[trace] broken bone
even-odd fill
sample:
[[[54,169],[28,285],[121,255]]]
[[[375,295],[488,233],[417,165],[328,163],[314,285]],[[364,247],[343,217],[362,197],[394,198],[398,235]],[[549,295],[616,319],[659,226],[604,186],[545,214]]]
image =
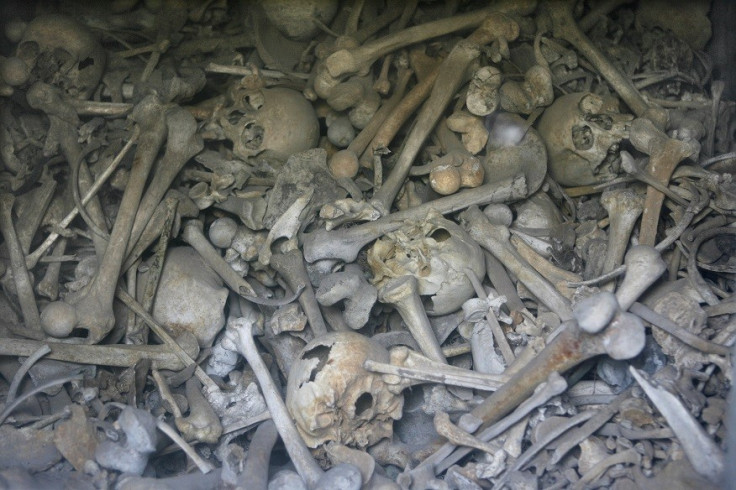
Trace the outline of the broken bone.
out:
[[[429,202],[404,211],[400,211],[371,222],[344,229],[327,231],[323,230],[303,234],[303,247],[305,259],[310,263],[323,259],[339,259],[348,262],[354,261],[362,248],[386,233],[400,229],[406,220],[416,221],[424,218],[429,210],[435,210],[442,214],[448,214],[475,204],[485,204],[493,202],[506,202],[524,198],[527,192],[525,176],[518,176],[496,183],[488,184]]]
[[[316,292],[316,299],[321,305],[331,306],[340,301],[344,303],[343,316],[348,326],[355,331],[361,328],[368,322],[371,310],[377,299],[377,289],[368,282],[360,266],[356,264],[347,264],[342,271],[333,273],[323,278]]]

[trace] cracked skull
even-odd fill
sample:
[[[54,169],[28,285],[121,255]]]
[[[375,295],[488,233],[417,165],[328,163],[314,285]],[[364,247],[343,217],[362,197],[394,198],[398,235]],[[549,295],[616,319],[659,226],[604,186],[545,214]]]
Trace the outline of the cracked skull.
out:
[[[460,226],[436,213],[430,213],[424,221],[408,223],[399,230],[387,234],[376,242],[368,251],[368,262],[373,272],[373,283],[380,289],[382,284],[389,279],[409,275],[416,277],[419,295],[429,296],[426,306],[427,313],[434,315],[448,314],[459,309],[475,292],[463,269],[470,268],[479,278],[485,274],[485,261],[481,248]]]
[[[620,163],[619,148],[621,140],[628,137],[628,128],[633,116],[619,113],[617,100],[612,97],[603,97],[590,93],[573,93],[558,98],[544,113],[540,120],[538,131],[546,143],[549,156],[549,170],[556,181],[565,186],[577,186],[592,185],[608,181],[615,177]]]
[[[273,157],[284,161],[292,154],[315,147],[319,137],[319,123],[313,107],[299,92],[285,87],[263,88],[251,80],[245,80],[232,88],[229,93],[231,104],[219,110],[215,116],[216,123],[222,128],[222,136],[233,142],[233,153],[238,157],[245,159],[260,154]]]
[[[307,445],[313,448],[329,441],[363,448],[391,436],[393,432],[393,421],[402,417],[403,395],[392,393],[380,376],[365,370],[362,365],[366,359],[389,363],[389,353],[384,347],[369,338],[355,332],[335,332],[321,336],[306,345],[290,369],[287,388],[286,405]]]
[[[29,84],[39,80],[62,88],[70,96],[81,99],[88,99],[97,87],[104,71],[106,62],[106,52],[90,30],[73,18],[62,15],[41,15],[34,18],[28,25],[16,49],[16,57],[24,62],[29,72]]]

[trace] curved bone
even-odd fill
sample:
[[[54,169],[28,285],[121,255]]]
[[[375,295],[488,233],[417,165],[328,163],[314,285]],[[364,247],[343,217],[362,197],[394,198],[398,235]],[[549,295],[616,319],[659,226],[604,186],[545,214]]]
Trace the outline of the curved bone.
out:
[[[506,226],[492,224],[477,206],[472,206],[461,214],[461,221],[463,226],[470,235],[474,239],[484,248],[489,251],[500,261],[543,303],[560,317],[564,321],[572,318],[572,311],[569,300],[562,295],[543,277],[523,259],[509,241],[510,233]]]
[[[349,262],[354,261],[363,247],[384,234],[401,228],[406,220],[418,221],[424,218],[431,209],[443,214],[448,214],[475,204],[507,202],[523,198],[527,195],[526,179],[521,175],[501,182],[485,185],[448,196],[402,211],[397,212],[374,221],[344,229],[328,231],[321,230],[303,235],[303,246],[305,259],[310,263],[323,259],[339,259]]]
[[[417,116],[416,121],[405,141],[401,152],[388,178],[374,194],[370,202],[383,214],[388,213],[397,194],[408,174],[413,161],[447,105],[463,81],[468,67],[480,54],[479,46],[489,43],[498,38],[513,40],[518,36],[518,24],[502,14],[494,13],[489,16],[478,29],[465,40],[459,42],[442,63],[439,69],[439,74],[429,98]]]
[[[141,128],[141,138],[132,167],[130,175],[110,238],[110,242],[100,263],[96,276],[83,291],[80,297],[73,298],[68,302],[75,308],[77,319],[77,327],[88,330],[87,343],[98,343],[108,334],[115,324],[115,317],[113,311],[113,301],[119,276],[125,255],[127,244],[146,181],[165,136],[166,126],[161,103],[156,95],[152,95],[143,99],[134,110],[132,116]]]
[[[417,279],[413,276],[408,275],[386,281],[384,286],[378,292],[378,298],[381,302],[391,304],[395,306],[423,353],[433,360],[445,363],[447,362],[429,321],[417,289]]]
[[[253,339],[253,322],[243,318],[233,319],[231,325],[237,333],[237,343],[238,349],[253,370],[274,422],[290,457],[297,471],[310,488],[314,488],[324,473],[313,457],[300,435],[286,408],[285,404],[269,372],[258,351]]]

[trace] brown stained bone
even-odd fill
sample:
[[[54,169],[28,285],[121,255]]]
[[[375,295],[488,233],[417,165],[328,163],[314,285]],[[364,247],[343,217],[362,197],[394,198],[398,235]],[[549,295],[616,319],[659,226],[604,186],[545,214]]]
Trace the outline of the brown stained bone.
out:
[[[382,214],[388,213],[397,194],[409,173],[410,168],[425,141],[452,97],[465,79],[465,72],[470,65],[480,54],[479,47],[498,39],[513,40],[518,36],[518,24],[503,14],[495,13],[489,16],[478,29],[466,39],[458,43],[439,67],[440,72],[427,101],[417,116],[416,123],[405,140],[402,149],[390,175],[372,197],[371,202]]]
[[[67,305],[73,308],[76,318],[76,327],[88,330],[87,343],[99,343],[115,325],[115,318],[112,307],[118,280],[125,255],[126,247],[147,178],[159,150],[165,137],[166,127],[162,106],[157,96],[148,96],[137,105],[132,116],[141,128],[141,138],[132,167],[128,183],[120,205],[116,221],[110,236],[110,242],[101,261],[95,277],[80,295],[67,301]],[[47,320],[47,328],[53,329],[56,320],[48,315]]]
[[[487,15],[497,12],[512,14],[529,14],[534,8],[536,3],[532,1],[526,0],[522,2],[506,2],[480,10],[408,28],[386,36],[376,41],[356,48],[339,50],[328,57],[325,62],[329,75],[336,78],[367,71],[375,60],[390,52],[403,47],[457,31],[468,29],[479,26]]]
[[[526,180],[522,175],[496,183],[488,184],[438,199],[406,210],[396,212],[375,221],[355,226],[351,228],[330,231],[320,230],[303,235],[303,247],[305,260],[310,263],[325,259],[339,259],[348,262],[354,261],[363,247],[386,233],[397,230],[402,227],[405,220],[418,221],[424,218],[431,209],[443,214],[448,214],[476,204],[508,202],[520,199],[527,195]]]
[[[17,233],[13,222],[12,211],[15,200],[14,195],[3,192],[0,196],[0,230],[5,240],[5,244],[10,257],[10,267],[16,287],[17,294],[26,328],[21,334],[31,338],[40,339],[44,337],[40,315],[35,299],[32,281],[25,263],[25,259]]]
[[[616,296],[622,310],[606,328],[595,334],[588,333],[579,328],[574,322],[565,324],[561,332],[531,361],[519,371],[502,387],[472,410],[471,414],[486,425],[494,423],[524,400],[552,372],[564,372],[583,361],[597,355],[606,354],[616,359],[627,359],[636,356],[644,346],[644,329],[640,319],[632,314],[624,313],[643,292],[655,281],[659,278],[666,268],[658,253],[650,247],[638,246],[632,248],[626,258],[628,268],[626,278],[617,291]],[[659,267],[653,267],[657,262],[659,258]]]
[[[667,185],[676,166],[683,160],[697,153],[699,146],[697,141],[682,141],[670,138],[665,134],[658,130],[652,122],[645,119],[637,119],[632,123],[630,139],[633,144],[638,150],[650,155],[647,171],[651,176],[662,184]],[[645,200],[639,239],[641,244],[653,246],[656,242],[657,227],[664,198],[664,194],[650,186],[647,191]]]
[[[484,248],[489,251],[511,271],[542,303],[553,311],[564,321],[572,318],[572,311],[569,300],[561,294],[543,277],[523,259],[509,241],[510,233],[506,226],[492,224],[477,206],[472,206],[461,214],[461,222],[468,233]]]

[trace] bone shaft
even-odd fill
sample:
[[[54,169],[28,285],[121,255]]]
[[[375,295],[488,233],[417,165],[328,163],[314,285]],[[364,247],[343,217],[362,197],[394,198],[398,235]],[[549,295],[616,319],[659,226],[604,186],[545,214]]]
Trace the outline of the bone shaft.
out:
[[[556,371],[561,373],[575,366],[581,362],[599,353],[589,349],[580,349],[584,341],[581,334],[568,327],[562,330],[533,360],[517,373],[507,382],[471,411],[472,415],[482,420],[484,428],[493,424],[515,408],[533,393],[536,387],[547,379],[549,373]]]
[[[34,338],[43,338],[41,326],[41,321],[33,290],[33,285],[25,263],[25,258],[14,225],[12,217],[12,209],[15,199],[12,194],[5,194],[0,197],[0,226],[10,258],[10,265],[15,283],[22,314],[24,319],[28,336]]]
[[[638,218],[638,215],[625,214],[617,216],[616,215],[610,216],[608,244],[603,269],[604,274],[612,271],[624,262],[623,261],[631,234]]]
[[[267,490],[268,482],[268,474],[270,455],[279,436],[276,426],[272,420],[266,420],[260,424],[256,431],[250,444],[238,485],[241,488],[249,488],[253,490]]]
[[[322,259],[339,259],[349,262],[354,261],[362,247],[386,233],[400,229],[405,221],[423,217],[432,209],[444,215],[475,205],[506,202],[526,197],[526,179],[521,175],[516,177],[470,189],[420,205],[414,208],[394,213],[378,220],[338,231],[326,231],[322,230],[304,235],[304,257],[310,263]]]
[[[647,189],[641,223],[639,238],[639,243],[643,245],[654,246],[656,242],[656,236],[662,205],[665,197],[663,193],[657,190],[653,186],[648,186]],[[665,151],[660,154],[652,155],[647,169],[648,173],[658,181],[666,185],[675,169],[676,164],[680,159],[672,165],[672,152]]]
[[[295,292],[301,284],[305,287],[299,297],[298,301],[308,319],[311,328],[315,338],[327,333],[326,325],[305,266],[302,253],[298,250],[293,250],[283,254],[274,254],[271,259],[270,264],[284,279],[290,288]]]
[[[96,364],[117,367],[131,367],[141,360],[148,359],[152,360],[154,368],[179,371],[186,366],[177,357],[174,353],[167,350],[161,346],[147,345],[141,346],[72,344],[52,342],[46,342],[5,338],[0,341],[0,356],[28,356],[44,345],[48,345],[52,350],[45,358],[56,360],[84,364]]]
[[[259,384],[273,421],[298,473],[305,481],[309,488],[314,488],[324,473],[312,456],[297,430],[276,387],[266,366],[256,348],[252,335],[252,325],[248,325],[239,333],[241,352],[253,370]]]
[[[550,9],[553,17],[553,21],[560,28],[555,30],[555,35],[561,37],[576,47],[591,63],[610,84],[629,107],[636,115],[641,116],[647,112],[649,106],[638,91],[633,85],[630,79],[624,76],[590,40],[578,27],[572,16],[570,9],[567,5],[558,5]]]

